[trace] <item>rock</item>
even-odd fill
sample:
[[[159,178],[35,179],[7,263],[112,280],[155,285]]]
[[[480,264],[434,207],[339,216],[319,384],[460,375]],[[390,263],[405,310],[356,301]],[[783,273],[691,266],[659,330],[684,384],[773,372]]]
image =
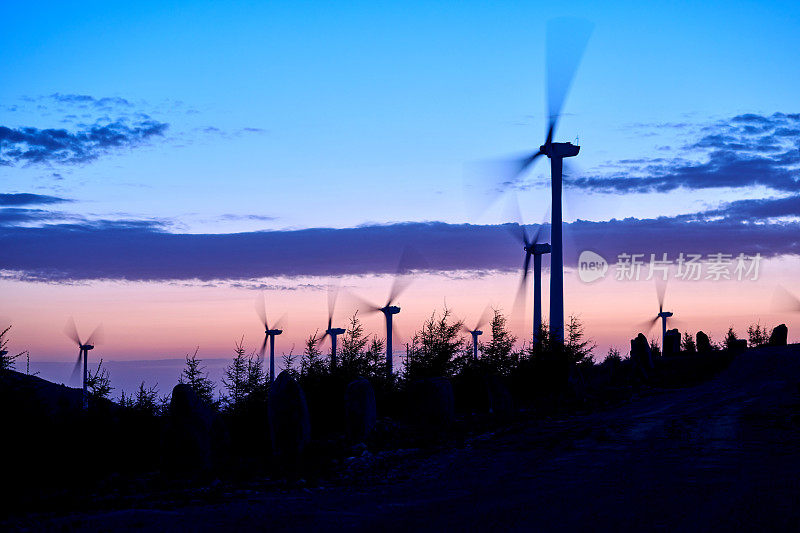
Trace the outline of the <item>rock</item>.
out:
[[[512,415],[514,411],[513,401],[511,393],[501,377],[494,375],[488,375],[485,380],[485,385],[487,390],[489,406],[489,411],[496,416],[504,418]]]
[[[212,447],[212,428],[215,416],[211,408],[202,402],[191,387],[187,384],[178,384],[173,389],[170,404],[170,410],[165,459],[165,465],[167,469],[180,472],[193,472],[210,470],[213,464]]]
[[[344,397],[345,419],[346,433],[351,442],[364,442],[375,427],[377,410],[374,391],[369,381],[361,376],[347,385]]]
[[[432,428],[444,429],[452,423],[455,417],[453,389],[449,380],[441,377],[423,379],[412,382],[409,389],[410,403],[410,413],[414,422],[420,425]]]
[[[787,346],[788,331],[788,327],[784,324],[780,324],[774,328],[770,336],[768,344],[770,346]]]
[[[295,379],[286,371],[282,371],[270,387],[268,406],[270,434],[272,441],[273,453],[285,468],[294,469],[298,466],[304,450],[310,440],[311,427],[309,413],[304,392]]]
[[[696,335],[696,349],[699,354],[707,354],[712,352],[712,348],[710,340],[707,334],[699,330]]]
[[[664,338],[664,356],[675,356],[680,354],[680,350],[681,338],[680,333],[678,329],[672,329],[666,331]]]
[[[641,368],[648,369],[652,369],[653,365],[652,354],[650,349],[650,345],[646,337],[641,333],[639,333],[636,338],[631,340],[631,358],[634,363]]]

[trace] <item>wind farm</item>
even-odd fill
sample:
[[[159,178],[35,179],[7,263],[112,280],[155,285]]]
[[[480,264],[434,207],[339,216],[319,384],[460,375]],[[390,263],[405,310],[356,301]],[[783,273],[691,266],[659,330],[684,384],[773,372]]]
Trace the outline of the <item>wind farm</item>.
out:
[[[774,51],[795,49],[797,6],[695,6],[690,20],[670,6],[445,4],[343,6],[188,2],[179,6],[8,6],[0,46],[9,77],[0,89],[0,405],[6,504],[0,514],[2,530],[581,530],[796,530],[800,383],[800,244],[800,114],[795,111],[798,81],[788,75],[800,60]]]

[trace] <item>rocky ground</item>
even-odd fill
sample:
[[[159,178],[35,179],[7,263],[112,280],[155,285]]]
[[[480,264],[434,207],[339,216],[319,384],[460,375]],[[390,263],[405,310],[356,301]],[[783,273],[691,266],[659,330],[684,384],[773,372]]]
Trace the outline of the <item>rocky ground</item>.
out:
[[[275,482],[233,486],[221,484],[178,492],[148,494],[77,514],[31,515],[4,524],[7,528],[59,530],[99,530],[118,531],[351,529],[356,530],[588,530],[644,531],[773,530],[800,531],[800,345],[748,350],[712,381],[687,389],[654,390],[619,407],[583,416],[521,422],[492,434],[476,436],[463,445],[432,450],[399,450],[373,455],[367,451],[342,463],[333,481],[316,487]]]

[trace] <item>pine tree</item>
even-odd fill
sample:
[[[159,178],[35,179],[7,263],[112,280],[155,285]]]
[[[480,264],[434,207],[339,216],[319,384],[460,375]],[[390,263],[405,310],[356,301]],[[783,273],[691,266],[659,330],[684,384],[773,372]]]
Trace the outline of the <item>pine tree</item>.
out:
[[[247,378],[248,371],[247,367],[248,363],[243,345],[243,338],[236,342],[234,351],[235,355],[233,360],[230,365],[226,368],[222,382],[227,392],[224,396],[224,402],[228,409],[233,410],[238,408],[247,395]]]
[[[577,316],[570,314],[567,326],[567,336],[565,346],[567,355],[570,363],[584,365],[593,363],[592,353],[596,345],[590,339],[586,339],[583,325]]]
[[[415,379],[425,377],[450,376],[454,370],[454,362],[459,353],[463,352],[464,340],[460,334],[463,326],[463,321],[451,321],[451,312],[446,306],[439,317],[435,311],[429,319],[425,321],[421,330],[414,335],[408,354],[405,371],[406,379]]]
[[[695,341],[692,335],[688,332],[684,332],[682,343],[682,350],[688,353],[696,353],[697,352]]]
[[[489,342],[481,345],[482,359],[484,364],[492,371],[502,375],[508,375],[517,365],[519,361],[519,354],[515,353],[513,349],[517,339],[507,328],[507,319],[499,309],[494,309],[491,324],[491,338]]]
[[[321,351],[318,346],[319,342],[318,333],[317,331],[306,340],[304,351],[301,356],[300,367],[300,375],[304,377],[311,376],[319,376],[325,374],[327,370],[327,366],[322,359]]]
[[[205,367],[201,367],[201,360],[197,358],[199,348],[198,346],[192,355],[186,354],[186,366],[183,370],[179,380],[180,383],[189,385],[198,397],[203,401],[210,405],[214,405],[214,400],[213,396],[214,390],[214,383],[208,378],[208,374],[205,372]]]
[[[86,382],[88,394],[90,399],[107,399],[113,389],[110,384],[110,375],[107,369],[102,367],[103,361],[104,360],[100,359],[97,367],[93,374],[90,369],[87,373],[87,377]]]
[[[149,388],[145,387],[144,381],[142,381],[137,391],[132,407],[139,412],[154,416],[159,413],[160,409],[158,401],[158,397],[157,384]]]
[[[7,349],[8,344],[10,340],[9,335],[12,326],[8,326],[4,330],[0,331],[0,371],[5,370],[13,370],[15,361],[18,357],[28,353],[26,351],[15,355],[11,354]]]

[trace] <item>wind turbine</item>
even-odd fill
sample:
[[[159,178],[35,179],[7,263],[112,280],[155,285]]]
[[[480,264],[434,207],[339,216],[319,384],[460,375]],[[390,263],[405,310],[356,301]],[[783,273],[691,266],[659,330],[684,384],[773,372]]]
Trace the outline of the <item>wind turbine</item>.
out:
[[[646,322],[645,325],[649,331],[661,318],[662,324],[662,336],[661,338],[662,342],[661,351],[662,355],[665,354],[665,339],[667,328],[667,319],[673,316],[673,312],[663,311],[663,305],[665,296],[666,282],[660,284],[656,278],[656,286],[659,305],[659,313],[652,319]]]
[[[407,275],[410,271],[411,249],[406,247],[401,256],[393,282],[385,305],[379,306],[360,298],[362,304],[366,307],[368,312],[382,312],[385,318],[386,328],[386,358],[387,376],[391,376],[393,369],[393,350],[392,346],[393,332],[393,316],[399,313],[401,309],[393,303],[411,282]],[[417,256],[417,262],[423,263],[422,259]]]
[[[465,326],[462,326],[463,330],[467,333],[471,334],[472,338],[473,359],[476,360],[478,359],[478,337],[484,333],[481,329],[486,323],[488,319],[489,307],[484,309],[484,310],[473,329],[470,329]]]
[[[275,380],[275,362],[274,357],[275,337],[283,333],[283,330],[279,327],[284,320],[285,314],[275,323],[275,327],[271,329],[268,323],[265,306],[265,296],[259,296],[256,300],[256,310],[260,319],[265,329],[265,337],[259,352],[259,359],[263,360],[268,342],[270,346],[270,354],[269,375],[270,384]]]
[[[576,70],[584,51],[593,27],[591,23],[581,19],[561,18],[548,22],[546,47],[548,111],[549,120],[545,141],[537,151],[515,160],[503,180],[504,185],[514,185],[520,181],[522,173],[531,167],[540,156],[550,158],[552,205],[550,297],[550,337],[554,343],[563,344],[564,336],[563,271],[562,204],[562,187],[563,159],[579,155],[580,147],[569,142],[561,143],[553,141],[561,110]]]
[[[529,236],[526,228],[521,219],[519,211],[519,206],[515,201],[516,215],[520,231],[517,235],[523,244],[523,248],[526,253],[523,265],[522,275],[515,303],[515,309],[521,302],[524,309],[525,293],[531,257],[533,257],[534,263],[533,312],[533,343],[538,344],[542,323],[541,300],[541,266],[542,254],[551,253],[552,248],[550,244],[539,241],[544,224],[538,227],[532,239]]]
[[[98,325],[85,342],[81,341],[75,322],[73,317],[69,317],[64,330],[65,335],[72,339],[79,347],[79,354],[72,374],[73,378],[79,371],[82,363],[83,368],[82,389],[82,403],[83,409],[88,409],[88,404],[87,384],[88,376],[88,351],[94,349],[94,344],[101,342],[103,330],[102,325]]]
[[[328,322],[326,331],[321,340],[323,340],[327,336],[331,336],[331,367],[335,368],[337,364],[337,339],[339,335],[343,334],[347,331],[342,328],[332,328],[332,319],[335,307],[336,300],[338,293],[338,289],[329,289],[328,294]]]

